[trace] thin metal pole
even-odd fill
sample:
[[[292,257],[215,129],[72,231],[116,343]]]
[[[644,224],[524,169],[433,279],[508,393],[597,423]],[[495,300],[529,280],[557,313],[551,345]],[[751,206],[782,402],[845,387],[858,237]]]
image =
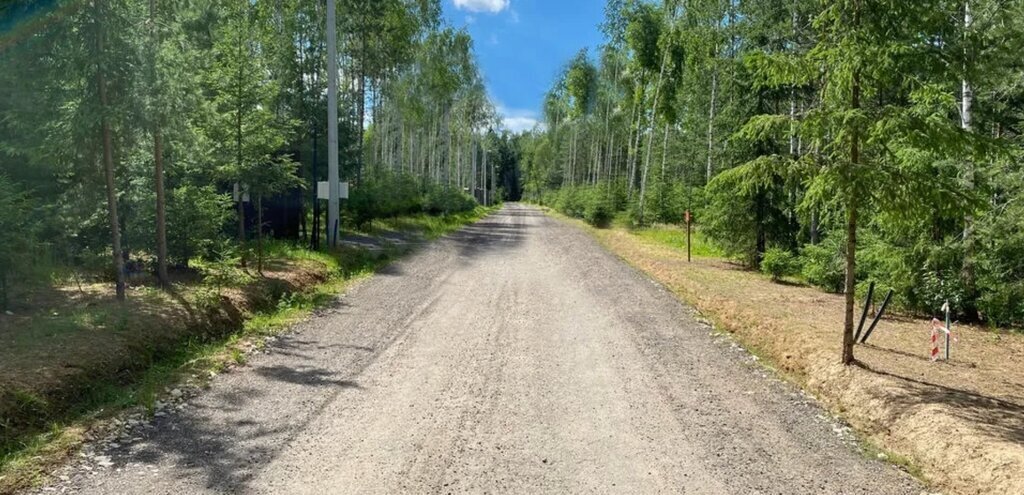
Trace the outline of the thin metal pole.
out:
[[[945,321],[946,325],[945,340],[945,358],[948,362],[950,358],[950,352],[951,344],[950,346],[951,334],[951,324],[950,309],[948,301],[946,301],[945,308]]]
[[[689,210],[687,210],[686,213],[687,240],[687,256],[688,262],[692,262],[691,253],[691,214]]]
[[[340,176],[338,154],[338,93],[337,43],[336,22],[336,0],[327,0],[327,46],[328,58],[327,62],[328,82],[328,170],[329,192],[328,213],[329,243],[330,247],[337,247],[338,243],[337,234],[339,215]]]
[[[884,300],[872,323],[864,335],[860,342],[865,345],[878,323],[884,314],[889,303],[895,291],[890,290]]]
[[[855,344],[860,339],[864,324],[871,305],[873,301],[873,295],[875,284],[872,280],[869,286],[868,293],[865,300],[861,318],[854,337]]]

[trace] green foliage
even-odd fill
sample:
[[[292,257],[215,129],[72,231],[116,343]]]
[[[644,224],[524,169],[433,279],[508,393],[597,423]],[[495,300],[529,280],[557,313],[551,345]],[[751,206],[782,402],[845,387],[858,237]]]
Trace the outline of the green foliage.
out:
[[[375,219],[392,218],[404,215],[423,213],[438,215],[467,212],[477,207],[476,201],[466,194],[453,188],[447,188],[441,185],[429,183],[425,184],[411,175],[381,171],[371,175],[362,184],[351,191],[349,200],[345,206],[345,214],[357,228],[365,228]]]
[[[1024,320],[1024,280],[996,285],[985,289],[978,302],[982,317],[996,325],[1021,325]]]
[[[829,236],[819,244],[810,244],[802,246],[800,254],[801,275],[808,282],[832,293],[842,293],[845,274],[845,268],[842,247],[838,236]]]
[[[437,215],[444,215],[472,211],[477,205],[476,201],[471,197],[460,191],[440,186],[432,186],[426,195],[423,204],[423,211],[430,214]]]
[[[705,232],[718,241],[727,254],[739,258],[749,266],[757,267],[769,244],[780,245],[794,245],[797,226],[787,214],[786,209],[792,210],[783,179],[774,173],[773,160],[769,160],[753,161],[719,174],[706,188],[706,204],[703,221]]]
[[[581,187],[564,187],[549,197],[548,201],[558,211],[568,216],[585,220],[594,227],[604,228],[610,226],[615,212],[609,188],[603,187]]]
[[[766,274],[770,275],[773,281],[779,281],[786,277],[792,276],[800,272],[799,259],[789,250],[777,248],[769,248],[764,254],[761,264],[761,271]]]
[[[402,174],[394,174],[390,172],[382,172],[368,177],[365,182],[351,191],[349,200],[345,206],[346,212],[350,214],[354,224],[361,227],[365,225],[374,218],[388,218],[422,211],[423,203],[420,183],[413,176]]]
[[[1019,281],[1024,279],[1024,226],[1021,124],[1024,120],[1024,90],[1019,83],[1024,65],[1015,54],[1024,49],[1024,2],[971,2],[972,23],[965,26],[964,3],[750,2],[688,2],[680,15],[680,2],[608,2],[603,28],[607,38],[591,77],[586,54],[577,54],[553,83],[544,102],[545,127],[524,137],[523,166],[526,196],[577,218],[602,208],[586,191],[605,188],[611,215],[634,227],[681,222],[685,210],[693,211],[701,231],[729,256],[752,266],[761,265],[770,245],[799,254],[804,279],[829,291],[843,292],[847,281],[858,291],[874,280],[881,291],[894,290],[894,307],[914,313],[931,314],[948,299],[961,319],[1020,326]],[[576,100],[588,86],[595,86],[591,113],[580,113]],[[846,261],[857,264],[846,280]],[[845,246],[849,235],[859,238],[854,247]]]
[[[9,179],[0,172],[0,310],[6,310],[8,306],[9,292],[9,286],[13,278],[20,272],[24,272],[26,264],[30,264],[34,237],[30,222],[28,197]]]
[[[571,100],[572,113],[576,117],[581,117],[590,113],[593,107],[597,81],[597,75],[596,70],[589,60],[586,49],[580,51],[570,64],[566,74],[566,89]]]
[[[231,198],[226,194],[219,193],[211,186],[197,186],[186,184],[171,191],[168,206],[168,237],[169,253],[172,259],[185,268],[194,257],[211,258],[221,257],[228,249],[225,245],[226,240],[222,234],[224,226],[231,215]]]
[[[609,226],[613,217],[613,212],[606,194],[603,190],[598,189],[589,191],[583,213],[583,219],[593,226],[601,228],[605,228]]]

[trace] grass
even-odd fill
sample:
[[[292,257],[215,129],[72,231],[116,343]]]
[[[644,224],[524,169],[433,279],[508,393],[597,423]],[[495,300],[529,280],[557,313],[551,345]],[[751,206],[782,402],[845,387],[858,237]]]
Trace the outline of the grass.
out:
[[[500,208],[500,205],[490,207],[479,207],[472,211],[442,216],[434,216],[423,214],[384,219],[378,219],[371,222],[369,230],[370,234],[378,234],[384,232],[418,232],[429,240],[435,239],[445,235]]]
[[[210,377],[232,366],[242,366],[247,362],[249,350],[261,348],[266,337],[278,334],[309,316],[313,310],[331,303],[354,282],[367,277],[409,251],[411,247],[388,247],[380,252],[370,252],[354,248],[343,248],[330,252],[313,252],[286,242],[270,241],[265,244],[267,265],[281,267],[288,263],[317,263],[332,275],[324,281],[300,291],[281,294],[274,305],[247,315],[240,329],[219,338],[207,339],[195,337],[183,341],[170,352],[149,356],[150,364],[122,383],[97,379],[81,389],[71,408],[55,415],[46,400],[36,394],[21,390],[13,391],[17,406],[24,414],[38,414],[55,418],[42,427],[0,443],[0,494],[38,484],[52,468],[72,454],[85,440],[86,432],[127,410],[141,410],[151,415],[155,412],[157,402],[169,389],[184,381],[202,387]],[[444,217],[420,215],[375,222],[374,228],[384,231],[417,232],[429,239],[438,238],[482,217],[497,209],[492,207]],[[236,268],[229,263],[200,263],[197,268],[209,278],[188,296],[197,306],[214,304],[221,299],[220,289],[244,287],[256,279],[253,274]],[[101,308],[46,318],[33,333],[70,331],[77,325],[122,327],[131,323]],[[166,297],[158,291],[144,295],[157,303]]]
[[[928,481],[921,468],[908,457],[889,451],[879,446],[864,435],[854,430],[853,430],[859,446],[861,454],[866,458],[889,463],[904,471],[922,482],[927,483]]]
[[[662,225],[632,230],[632,234],[646,241],[667,246],[685,253],[687,238],[685,227]],[[724,258],[724,253],[709,239],[695,228],[691,233],[691,253],[694,257],[711,258]]]

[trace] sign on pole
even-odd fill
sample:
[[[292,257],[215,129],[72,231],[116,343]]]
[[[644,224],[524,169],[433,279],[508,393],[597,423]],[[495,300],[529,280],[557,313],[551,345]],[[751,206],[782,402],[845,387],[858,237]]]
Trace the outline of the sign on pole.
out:
[[[233,186],[233,201],[236,203],[240,201],[248,203],[250,200],[250,195],[248,191],[248,187],[243,185],[243,186],[236,182]]]
[[[317,198],[321,200],[330,200],[330,193],[329,182],[325,181],[319,181],[317,184]],[[339,199],[349,199],[349,182],[341,182],[339,185]]]

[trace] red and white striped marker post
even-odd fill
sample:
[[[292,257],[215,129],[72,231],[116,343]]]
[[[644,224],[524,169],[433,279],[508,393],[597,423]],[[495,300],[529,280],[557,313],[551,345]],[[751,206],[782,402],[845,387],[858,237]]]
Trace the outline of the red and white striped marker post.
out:
[[[940,355],[939,342],[939,332],[949,333],[941,321],[937,319],[932,319],[932,327],[930,337],[931,348],[930,353],[930,358],[933,362],[938,360]]]
[[[930,337],[931,350],[930,351],[930,357],[933,362],[939,360],[940,351],[939,334],[943,333],[945,337],[945,353],[944,360],[949,362],[950,356],[951,341],[958,341],[953,335],[951,331],[950,308],[948,300],[941,308],[945,313],[945,323],[936,318],[932,320],[932,327]]]

